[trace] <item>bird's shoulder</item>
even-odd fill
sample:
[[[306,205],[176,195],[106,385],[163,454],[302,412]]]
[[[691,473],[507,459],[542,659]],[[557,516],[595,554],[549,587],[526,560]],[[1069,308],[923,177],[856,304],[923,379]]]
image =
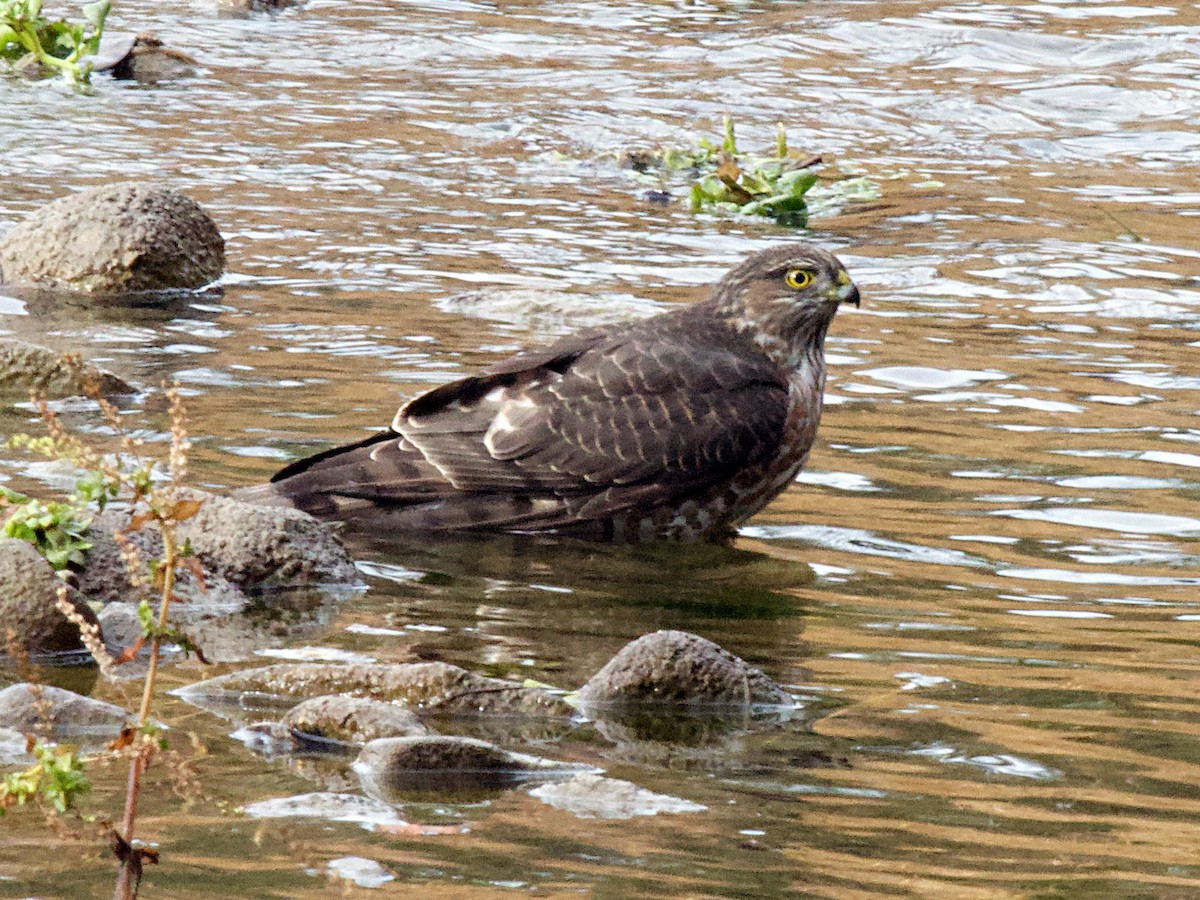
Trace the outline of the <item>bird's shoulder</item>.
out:
[[[588,329],[567,336],[547,346],[516,354],[489,366],[479,374],[455,381],[416,397],[399,410],[392,427],[402,433],[428,429],[444,416],[454,417],[463,427],[471,427],[464,413],[482,406],[488,411],[500,401],[529,409],[546,405],[565,410],[578,404],[610,403],[617,398],[711,391],[735,392],[744,387],[773,389],[787,394],[787,375],[745,335],[717,316],[709,304],[696,304],[647,319]]]

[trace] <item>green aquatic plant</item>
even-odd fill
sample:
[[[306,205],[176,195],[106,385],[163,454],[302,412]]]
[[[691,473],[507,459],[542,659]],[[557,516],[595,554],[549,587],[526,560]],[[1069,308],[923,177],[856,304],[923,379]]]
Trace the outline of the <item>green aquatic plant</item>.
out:
[[[90,82],[91,64],[84,58],[98,52],[105,22],[111,6],[110,0],[97,0],[82,7],[83,23],[48,19],[42,16],[42,0],[0,0],[0,58],[19,71],[28,71],[27,66],[37,66],[58,73],[64,80],[78,87]]]
[[[702,137],[693,147],[666,145],[650,149],[625,150],[618,158],[622,167],[631,170],[636,178],[655,187],[660,199],[669,196],[682,179],[687,179],[687,200],[691,211],[767,217],[787,227],[806,227],[809,214],[854,202],[873,200],[880,196],[878,184],[864,177],[821,181],[815,170],[822,162],[822,157],[799,154],[790,149],[784,125],[778,124],[775,145],[762,155],[739,150],[732,117],[724,116],[723,137],[719,144]]]
[[[771,156],[761,156],[740,152],[737,147],[733,121],[728,115],[724,119],[724,139],[718,152],[706,141],[701,146],[701,151],[709,154],[706,165],[711,171],[701,173],[691,186],[689,200],[693,212],[715,210],[768,217],[785,226],[804,227],[807,223],[809,209],[805,196],[818,182],[818,176],[810,169],[821,162],[820,157],[794,158],[789,153],[785,129],[782,124],[778,124],[775,151]]]

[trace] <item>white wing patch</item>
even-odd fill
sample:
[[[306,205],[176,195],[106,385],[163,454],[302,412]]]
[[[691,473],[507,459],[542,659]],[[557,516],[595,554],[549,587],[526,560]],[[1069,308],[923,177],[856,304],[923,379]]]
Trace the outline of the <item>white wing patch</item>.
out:
[[[484,447],[495,458],[500,458],[495,444],[497,439],[518,430],[529,412],[535,409],[537,404],[521,390],[515,398],[509,388],[498,388],[488,393],[480,403],[496,407],[496,412],[483,438]]]

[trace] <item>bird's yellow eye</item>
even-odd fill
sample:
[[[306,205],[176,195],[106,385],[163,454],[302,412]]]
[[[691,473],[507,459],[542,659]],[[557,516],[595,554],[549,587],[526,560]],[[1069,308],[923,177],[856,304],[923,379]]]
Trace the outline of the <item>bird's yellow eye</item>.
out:
[[[785,278],[785,282],[788,287],[798,290],[802,289],[811,284],[814,278],[814,273],[808,270],[798,269],[794,269],[787,272]]]

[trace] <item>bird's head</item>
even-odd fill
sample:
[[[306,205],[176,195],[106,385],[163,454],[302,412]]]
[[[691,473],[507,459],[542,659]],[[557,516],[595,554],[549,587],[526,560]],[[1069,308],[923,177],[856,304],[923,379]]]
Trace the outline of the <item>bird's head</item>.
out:
[[[859,292],[839,260],[829,252],[808,244],[793,243],[772,248],[753,255],[731,270],[714,286],[712,296],[719,314],[730,320],[734,327],[751,335],[767,353],[786,365],[795,366],[812,350],[821,350],[828,326],[841,303],[851,303],[857,307],[860,301]]]

